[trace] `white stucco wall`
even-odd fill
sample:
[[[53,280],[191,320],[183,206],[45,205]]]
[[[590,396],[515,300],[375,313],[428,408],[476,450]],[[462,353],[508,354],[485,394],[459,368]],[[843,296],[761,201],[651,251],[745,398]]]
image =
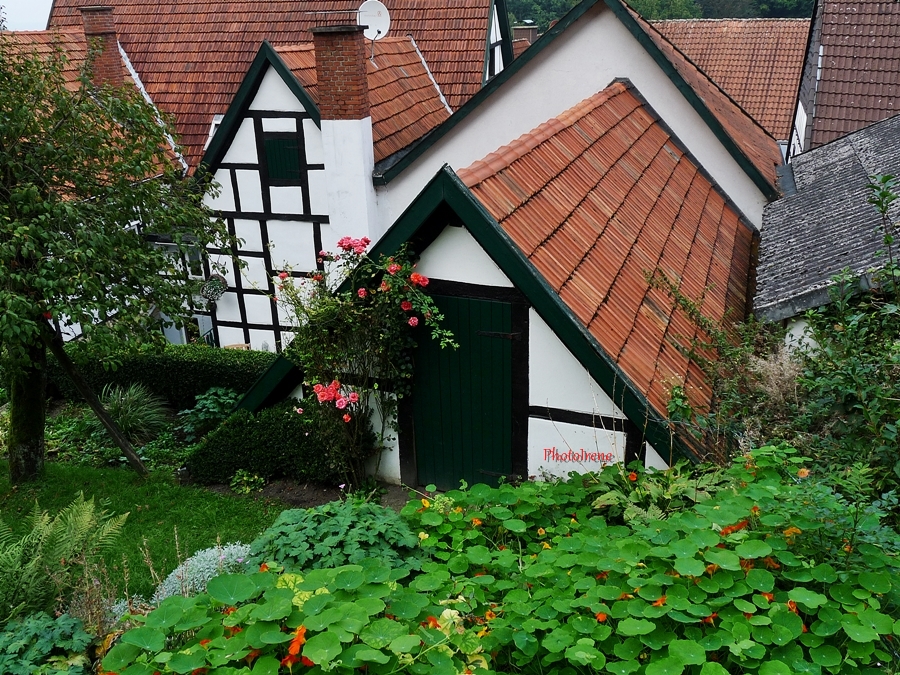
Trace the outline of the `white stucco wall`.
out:
[[[252,119],[245,118],[241,123],[223,159],[223,163],[254,164],[258,163],[258,158],[254,125]]]
[[[488,286],[513,287],[512,283],[465,228],[453,226],[447,226],[421,255],[416,269],[427,277],[457,282]]]
[[[334,231],[356,238],[367,236],[375,242],[385,230],[377,224],[376,200],[372,177],[374,166],[374,155],[371,116],[361,120],[322,120],[322,141],[325,163],[327,199],[329,220]]]
[[[649,104],[751,221],[759,228],[765,199],[756,186],[721,145],[705,123],[651,57],[624,26],[603,3],[597,3],[551,44],[545,48],[446,135],[438,141],[387,186],[386,198],[379,201],[382,222],[393,223],[445,162],[458,171],[607,87],[617,78],[629,78]]]
[[[543,419],[530,418],[528,430],[529,437],[528,450],[528,474],[537,478],[552,476],[564,477],[573,470],[581,473],[601,470],[605,465],[623,462],[625,454],[625,433],[611,431]]]
[[[264,76],[257,93],[249,107],[252,110],[257,110],[287,112],[305,112],[305,109],[297,98],[291,91],[276,71],[270,65]]]

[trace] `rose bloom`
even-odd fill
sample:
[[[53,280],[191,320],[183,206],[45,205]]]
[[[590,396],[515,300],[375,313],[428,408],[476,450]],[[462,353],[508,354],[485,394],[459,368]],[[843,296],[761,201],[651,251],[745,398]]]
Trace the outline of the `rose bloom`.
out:
[[[354,403],[358,402],[359,398],[358,393],[354,392],[350,392],[348,396],[350,403]]]
[[[419,321],[417,317],[413,316],[414,317],[409,318],[408,323],[410,326],[415,327],[417,326]]]
[[[357,292],[358,297],[360,298],[364,298],[367,296],[367,292],[365,288],[359,288]]]
[[[412,310],[413,306],[411,302],[407,300],[405,300],[401,302],[401,309],[405,311],[409,311]]]
[[[345,423],[349,423],[351,421],[352,417],[348,414],[344,414],[342,419]]]
[[[341,397],[336,400],[335,404],[337,408],[341,409],[345,409],[347,407],[348,403],[347,399],[343,397]]]
[[[288,272],[283,271],[279,273],[278,277],[283,280],[287,278],[288,278],[289,275]]]
[[[392,275],[397,274],[395,273],[399,271],[402,269],[401,265],[400,265],[396,263],[392,263],[387,266],[387,271]]]

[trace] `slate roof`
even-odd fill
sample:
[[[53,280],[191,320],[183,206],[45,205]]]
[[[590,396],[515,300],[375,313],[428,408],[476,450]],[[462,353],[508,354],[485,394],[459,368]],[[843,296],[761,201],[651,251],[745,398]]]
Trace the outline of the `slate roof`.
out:
[[[684,384],[691,402],[699,411],[710,404],[712,392],[700,369],[681,352],[696,335],[696,328],[665,292],[651,287],[645,275],[659,269],[678,284],[685,296],[697,301],[703,298],[703,312],[714,320],[741,320],[745,315],[753,231],[656,116],[630,84],[618,82],[462,171],[458,175],[638,390],[664,418],[671,385]]]
[[[775,138],[783,140],[789,139],[810,25],[809,19],[689,19],[683,20],[653,21],[652,25],[708,76]]]
[[[884,248],[880,216],[867,201],[869,176],[876,174],[900,174],[900,114],[874,125],[794,157],[791,164],[797,192],[768,205],[764,212],[754,309],[758,316],[772,320],[794,317],[805,310],[829,302],[827,288],[832,277],[847,267],[858,275],[885,262],[876,252]],[[890,214],[892,223],[900,220],[900,202],[895,202]]]
[[[736,143],[747,158],[772,187],[777,185],[776,168],[782,164],[781,152],[776,140],[714,82],[689,59],[683,54],[655,27],[643,19],[633,10],[628,8],[629,13],[646,35],[671,63],[688,85],[701,99],[729,137]]]
[[[225,114],[263,40],[267,39],[275,45],[293,45],[312,41],[309,28],[323,23],[355,22],[359,2],[341,0],[225,0],[214,2],[204,0],[108,0],[105,4],[113,6],[118,35],[147,90],[160,109],[172,115],[192,167],[200,160],[214,114]],[[392,22],[390,36],[413,35],[453,110],[460,106],[481,88],[490,4],[488,0],[387,0]],[[51,26],[81,26],[79,6],[96,4],[95,0],[54,0],[49,22]],[[312,12],[340,12],[315,16]]]
[[[417,52],[415,42],[409,37],[387,37],[375,43],[374,58],[367,61],[367,71],[372,119],[375,161],[379,161],[415,142],[450,116],[450,111],[421,56]],[[296,46],[280,47],[275,49],[296,78],[305,88],[314,102],[318,104],[318,93],[313,44]]]
[[[900,3],[872,0],[820,1],[817,12],[822,11],[821,46],[823,50],[821,76],[817,88],[811,147],[815,147],[900,112]]]

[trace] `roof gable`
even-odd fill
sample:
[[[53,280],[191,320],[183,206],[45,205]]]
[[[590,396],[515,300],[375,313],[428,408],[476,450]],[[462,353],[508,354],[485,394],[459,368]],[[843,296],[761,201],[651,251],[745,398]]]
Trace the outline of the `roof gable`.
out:
[[[789,139],[796,95],[803,64],[810,19],[687,19],[650,22],[656,29],[722,89],[776,139]]]
[[[372,58],[366,62],[371,108],[375,160],[380,161],[418,140],[449,117],[451,112],[442,94],[411,37],[385,38],[375,43]],[[318,103],[318,91],[313,44],[275,48],[285,64],[313,101]]]
[[[322,22],[320,12],[337,12],[337,16],[356,23],[356,6],[334,0],[308,0],[300,4],[292,0],[231,0],[226,3],[209,3],[202,0],[109,0],[108,5],[114,6],[118,34],[152,98],[163,111],[173,116],[191,166],[199,161],[213,115],[226,112],[256,54],[259,44],[266,40],[279,45],[298,44],[311,41],[310,27]],[[456,109],[482,87],[491,3],[487,0],[392,0],[388,2],[394,35],[413,34],[451,106]],[[60,27],[81,25],[78,7],[93,4],[92,0],[54,0],[48,25]],[[502,34],[508,36],[506,11],[498,12]],[[504,45],[507,61],[511,61],[511,47]]]

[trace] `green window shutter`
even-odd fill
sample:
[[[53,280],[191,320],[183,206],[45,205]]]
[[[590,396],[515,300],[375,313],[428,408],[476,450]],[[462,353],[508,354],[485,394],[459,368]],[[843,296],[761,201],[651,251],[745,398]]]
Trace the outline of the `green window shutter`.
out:
[[[277,137],[264,137],[264,143],[267,167],[270,182],[281,183],[299,183],[301,178],[300,142],[298,137],[275,136]]]

